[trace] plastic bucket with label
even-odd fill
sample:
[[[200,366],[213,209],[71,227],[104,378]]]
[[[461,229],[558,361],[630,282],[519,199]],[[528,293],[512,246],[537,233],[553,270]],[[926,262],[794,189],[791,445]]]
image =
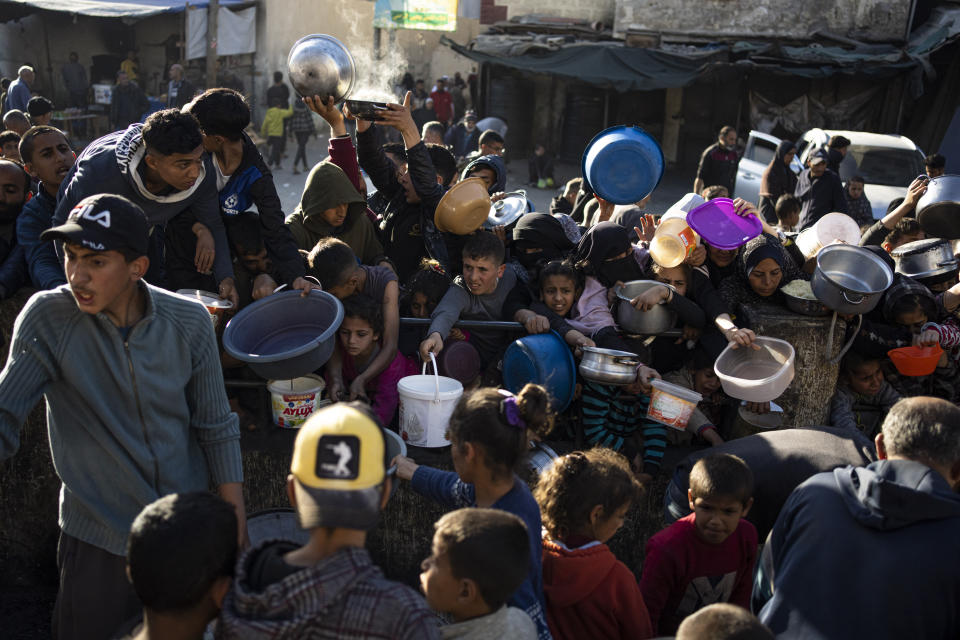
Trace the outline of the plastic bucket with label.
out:
[[[689,420],[698,403],[702,400],[702,395],[687,388],[660,380],[651,380],[652,389],[647,414],[648,418],[665,425],[680,430],[685,430]]]
[[[282,428],[298,429],[321,405],[321,397],[325,387],[325,381],[320,377],[314,374],[289,380],[275,380],[269,381],[267,387],[271,394],[272,415],[275,424]]]
[[[437,374],[436,360],[431,352],[435,375],[426,375],[426,362],[423,366],[423,374],[401,378],[397,384],[399,396],[399,424],[401,437],[409,445],[428,448],[444,447],[450,444],[445,435],[448,427],[450,416],[463,393],[463,385],[457,380]]]

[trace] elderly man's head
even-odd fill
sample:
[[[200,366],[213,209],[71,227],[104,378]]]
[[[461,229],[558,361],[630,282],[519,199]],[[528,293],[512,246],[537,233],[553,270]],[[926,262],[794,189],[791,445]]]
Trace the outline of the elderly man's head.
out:
[[[878,455],[881,459],[905,459],[919,462],[931,467],[945,477],[955,491],[960,490],[960,408],[946,400],[930,397],[913,397],[900,400],[889,412],[876,439]]]
[[[24,65],[19,68],[18,73],[19,78],[25,82],[29,85],[32,85],[35,79],[34,69],[30,66]]]
[[[183,69],[182,65],[178,64],[174,64],[170,66],[168,74],[171,81],[177,82],[181,80],[183,76]]]

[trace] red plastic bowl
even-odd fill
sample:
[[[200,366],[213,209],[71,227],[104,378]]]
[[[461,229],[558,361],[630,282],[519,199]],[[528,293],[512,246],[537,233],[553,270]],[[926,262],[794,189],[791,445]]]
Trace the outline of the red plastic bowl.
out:
[[[888,355],[899,373],[903,375],[916,377],[929,375],[933,373],[943,352],[939,345],[927,346],[929,347],[911,346],[889,350]]]

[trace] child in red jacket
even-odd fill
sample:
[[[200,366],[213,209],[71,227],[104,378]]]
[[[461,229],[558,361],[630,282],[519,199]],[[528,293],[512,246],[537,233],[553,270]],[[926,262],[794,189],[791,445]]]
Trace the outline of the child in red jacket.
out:
[[[540,506],[546,536],[543,541],[543,586],[550,630],[555,640],[573,640],[582,638],[641,639],[653,637],[651,623],[638,585],[632,572],[618,560],[605,544],[623,524],[627,512],[640,495],[641,487],[634,476],[625,457],[609,449],[596,448],[586,452],[575,452],[558,459],[541,477],[534,495]]]
[[[689,477],[688,501],[693,513],[653,536],[648,542],[640,586],[654,629],[661,635],[673,635],[684,618],[707,605],[719,602],[728,602],[748,609],[757,549],[757,533],[754,525],[743,519],[752,505],[753,477],[749,467],[738,457],[726,453],[704,457],[694,465]]]

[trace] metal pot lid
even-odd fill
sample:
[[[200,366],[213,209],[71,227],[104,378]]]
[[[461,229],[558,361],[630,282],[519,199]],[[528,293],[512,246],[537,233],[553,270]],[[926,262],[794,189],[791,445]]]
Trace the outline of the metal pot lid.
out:
[[[233,308],[233,302],[223,299],[218,295],[214,293],[197,289],[181,289],[176,291],[177,294],[190,299],[198,301],[209,309],[229,309]]]
[[[299,39],[290,50],[287,61],[289,79],[294,88],[300,96],[308,96],[319,95],[324,98],[329,95],[333,95],[335,102],[339,102],[349,95],[354,85],[356,76],[356,68],[354,60],[348,49],[337,38],[324,34],[311,34]]]
[[[488,217],[484,225],[485,228],[492,228],[499,225],[507,226],[515,222],[527,212],[528,202],[524,191],[510,192],[502,199],[491,204]]]
[[[893,250],[890,254],[895,260],[902,257],[915,255],[928,252],[943,245],[948,253],[952,255],[953,251],[951,245],[947,240],[940,238],[927,238],[929,239],[919,240],[904,244]]]

